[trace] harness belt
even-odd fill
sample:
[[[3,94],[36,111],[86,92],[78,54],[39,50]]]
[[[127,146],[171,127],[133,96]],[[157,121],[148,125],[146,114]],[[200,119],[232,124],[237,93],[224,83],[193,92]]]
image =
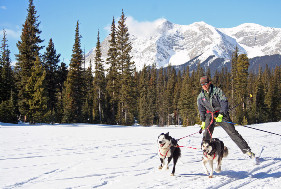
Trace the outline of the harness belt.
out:
[[[212,140],[212,135],[209,129],[209,127],[213,124],[214,120],[214,114],[219,112],[219,110],[218,110],[214,112],[207,110],[207,113],[209,113],[213,116],[212,117],[211,121],[208,127],[207,128],[208,131],[210,135],[210,136]]]
[[[171,145],[169,145],[167,149],[168,149],[165,155],[162,154],[159,148],[159,154],[163,156],[164,156],[165,159],[167,155],[170,150]]]
[[[165,159],[167,155],[170,150],[171,149],[167,150],[167,151],[165,155],[164,155],[160,152],[160,148],[159,151],[160,155],[164,156]]]

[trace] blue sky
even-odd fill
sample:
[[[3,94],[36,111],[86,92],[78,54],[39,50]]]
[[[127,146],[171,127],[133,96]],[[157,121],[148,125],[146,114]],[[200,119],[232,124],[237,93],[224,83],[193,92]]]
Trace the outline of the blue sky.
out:
[[[33,0],[39,17],[41,33],[41,39],[45,40],[43,45],[47,46],[50,38],[52,38],[57,52],[61,54],[61,60],[68,64],[71,57],[74,40],[74,33],[77,20],[80,22],[81,46],[87,52],[96,45],[96,41],[98,30],[100,31],[100,36],[101,42],[109,33],[108,29],[112,22],[114,16],[117,24],[123,8],[126,17],[127,16],[137,24],[152,22],[160,18],[164,18],[175,24],[188,25],[196,22],[203,21],[217,28],[229,28],[237,26],[244,23],[254,23],[269,27],[281,28],[281,0]],[[2,41],[3,27],[7,34],[9,47],[11,54],[11,59],[15,62],[15,56],[18,52],[16,45],[20,38],[22,27],[27,16],[28,0],[0,0],[0,36]]]

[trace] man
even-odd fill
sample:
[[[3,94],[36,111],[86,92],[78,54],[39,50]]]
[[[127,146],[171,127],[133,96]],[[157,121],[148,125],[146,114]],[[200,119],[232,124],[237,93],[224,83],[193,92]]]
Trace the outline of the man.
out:
[[[234,125],[227,122],[231,122],[228,111],[229,111],[228,106],[228,101],[221,89],[214,86],[206,75],[200,78],[200,83],[202,87],[202,90],[197,99],[197,103],[200,116],[202,123],[199,133],[202,133],[202,130],[205,130],[203,134],[203,140],[211,140],[213,131],[216,123],[217,123],[223,128],[244,154],[247,154],[251,159],[256,160],[255,155],[251,150],[247,143],[242,137],[235,129]]]

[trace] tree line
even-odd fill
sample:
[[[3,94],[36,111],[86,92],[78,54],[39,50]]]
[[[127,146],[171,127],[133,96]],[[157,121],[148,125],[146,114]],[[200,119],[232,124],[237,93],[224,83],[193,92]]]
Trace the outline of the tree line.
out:
[[[77,21],[75,30],[74,43],[69,67],[64,63],[60,61],[60,55],[56,51],[54,43],[51,38],[44,53],[39,53],[44,47],[40,44],[44,41],[40,37],[39,23],[33,0],[29,0],[28,14],[22,29],[22,33],[17,45],[19,52],[16,56],[16,67],[12,69],[7,37],[4,29],[0,52],[0,122],[16,123],[20,121],[32,123],[99,123],[110,124],[133,125],[136,121],[143,126],[158,125],[162,126],[177,124],[189,126],[200,122],[197,107],[197,97],[201,89],[199,82],[200,76],[207,75],[212,79],[212,83],[221,88],[228,98],[230,106],[230,112],[233,122],[241,124],[261,123],[271,121],[279,121],[281,117],[281,102],[280,98],[281,88],[281,68],[277,66],[274,70],[260,69],[258,74],[248,73],[249,61],[246,54],[238,54],[238,48],[233,53],[231,71],[223,69],[212,76],[209,69],[205,71],[198,62],[197,70],[190,72],[188,66],[185,70],[177,71],[171,66],[164,68],[157,69],[155,63],[151,66],[144,66],[142,70],[137,73],[131,54],[132,46],[129,39],[130,35],[126,23],[126,18],[123,11],[116,26],[114,16],[112,21],[108,52],[106,61],[102,59],[100,38],[98,33],[94,59],[90,61],[90,67],[85,69],[85,57],[81,48],[81,36],[79,32],[79,22]],[[108,69],[103,68],[106,63]]]

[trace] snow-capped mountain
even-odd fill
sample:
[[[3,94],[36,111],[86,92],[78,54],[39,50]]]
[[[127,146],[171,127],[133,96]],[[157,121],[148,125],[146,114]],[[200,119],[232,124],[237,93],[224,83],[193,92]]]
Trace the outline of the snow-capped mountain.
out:
[[[196,22],[190,25],[180,25],[172,23],[165,19],[159,19],[149,25],[146,30],[142,31],[132,27],[128,27],[130,35],[130,39],[133,47],[131,54],[135,63],[137,70],[141,70],[144,65],[151,65],[155,62],[157,67],[165,67],[170,64],[176,66],[184,64],[196,58],[196,61],[204,62],[208,59],[209,62],[218,58],[223,59],[222,64],[229,61],[233,52],[237,46],[239,50],[239,53],[246,53],[250,59],[251,58],[268,55],[281,54],[281,28],[274,28],[266,27],[256,24],[246,23],[233,28],[216,28],[204,22]],[[103,58],[106,59],[107,51],[108,51],[109,45],[108,41],[111,37],[109,36],[101,43]],[[90,59],[93,61],[94,55],[94,48],[86,55],[86,63],[89,63]]]

